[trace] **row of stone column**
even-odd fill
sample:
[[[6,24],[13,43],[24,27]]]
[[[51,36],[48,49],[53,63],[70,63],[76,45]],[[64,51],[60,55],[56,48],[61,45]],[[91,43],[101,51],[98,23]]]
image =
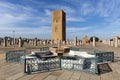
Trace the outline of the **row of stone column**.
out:
[[[7,40],[9,39],[5,37],[4,39],[3,37],[3,41],[0,41],[0,45],[4,45],[2,46],[4,47],[10,46],[16,44],[16,39],[11,40]]]
[[[28,39],[28,42],[24,41],[25,40],[20,37],[21,38],[17,39],[17,42],[16,42],[19,47],[23,47],[24,43],[28,43],[26,45],[36,46],[43,45],[56,45],[54,44],[58,45],[58,43],[61,45],[68,45],[72,44],[72,42],[68,40],[69,41],[60,41],[60,44],[59,41],[55,42],[56,41],[46,40],[38,40],[37,38],[33,39]],[[8,42],[7,38],[4,38],[3,41],[3,46],[6,47],[8,46]]]
[[[9,45],[14,45],[15,43],[15,39],[13,40],[9,40],[8,42],[7,38],[3,38],[3,47],[7,47],[9,42]],[[18,42],[19,47],[22,47],[22,38],[19,38],[18,40],[19,44]]]
[[[120,43],[119,37],[117,36],[112,40],[114,41],[109,41],[109,45],[111,46],[118,47]]]
[[[77,41],[77,37],[75,35],[74,40],[74,46],[82,45],[84,43],[81,41]],[[92,45],[94,48],[96,45],[95,36],[93,36],[93,40]]]
[[[119,47],[120,41],[119,37],[117,36],[112,39],[114,40],[103,40],[102,42],[105,44],[107,44],[112,47]]]
[[[44,40],[38,40],[37,38],[33,39],[28,39],[27,46],[28,44],[32,46],[45,45],[49,45],[47,44],[51,45],[55,45],[55,44],[59,46],[60,45],[69,45],[74,44],[74,46],[77,46],[78,44],[78,46],[83,44],[84,43],[80,40],[77,40],[77,37],[74,37],[74,41],[73,42],[68,40],[66,41],[58,41]],[[21,37],[18,39],[17,38],[17,42],[14,41],[16,41],[14,38],[13,42],[13,46],[15,43],[18,43],[16,44],[20,47],[24,47],[23,46],[25,42]],[[7,38],[4,38],[3,41],[3,46],[6,47],[8,43]],[[93,37],[93,46],[95,47],[96,46],[95,37]],[[11,42],[10,43],[11,45]]]

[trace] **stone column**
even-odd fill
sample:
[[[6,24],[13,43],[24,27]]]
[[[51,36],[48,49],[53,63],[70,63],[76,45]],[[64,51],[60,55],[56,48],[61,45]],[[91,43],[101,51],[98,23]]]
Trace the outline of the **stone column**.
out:
[[[96,45],[95,36],[93,36],[93,47],[97,46]]]
[[[118,36],[117,36],[114,38],[115,42],[114,40],[115,47],[118,47]]]
[[[79,45],[79,41],[77,41],[77,45]]]
[[[82,46],[82,40],[80,40],[80,46]]]
[[[47,45],[50,45],[50,40],[47,40]]]
[[[32,46],[34,46],[34,40],[33,39],[31,40]]]
[[[68,45],[70,45],[70,41],[68,39]]]
[[[66,45],[68,45],[68,40],[66,40]]]
[[[10,47],[12,44],[12,40],[9,41]]]
[[[39,42],[40,46],[42,43],[41,39]]]
[[[12,38],[12,45],[14,45],[14,40]]]
[[[46,45],[47,43],[45,39],[43,42],[43,45]]]
[[[110,46],[113,47],[114,46],[114,42],[112,41],[110,41]]]
[[[70,45],[72,44],[71,40],[70,43],[69,41]]]
[[[109,42],[109,46],[111,46],[111,41],[109,39],[108,44]]]
[[[31,45],[31,41],[30,39],[28,44]]]
[[[22,47],[22,38],[20,36],[19,41],[19,47]]]
[[[51,39],[50,44],[52,47],[53,45],[53,41]]]
[[[58,48],[62,47],[61,46],[61,43],[59,39],[57,43],[58,44]]]
[[[14,37],[12,40],[12,45],[15,45],[16,42],[14,41],[16,41]]]
[[[12,38],[12,45],[14,45],[14,42]]]
[[[118,44],[120,44],[120,40],[118,40]]]
[[[35,38],[34,41],[34,46],[37,46],[37,38]]]
[[[75,36],[74,39],[74,46],[77,46],[77,36]]]
[[[63,41],[62,44],[65,45],[66,45],[65,41]]]
[[[3,46],[6,47],[7,47],[7,39],[8,38],[4,37],[3,42]]]

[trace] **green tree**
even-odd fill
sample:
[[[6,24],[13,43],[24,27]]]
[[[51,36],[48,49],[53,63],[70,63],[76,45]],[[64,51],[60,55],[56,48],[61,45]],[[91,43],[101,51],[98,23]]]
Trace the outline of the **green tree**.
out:
[[[95,37],[95,41],[98,42],[99,40],[99,38],[97,37]],[[90,39],[91,42],[93,42],[93,35]]]

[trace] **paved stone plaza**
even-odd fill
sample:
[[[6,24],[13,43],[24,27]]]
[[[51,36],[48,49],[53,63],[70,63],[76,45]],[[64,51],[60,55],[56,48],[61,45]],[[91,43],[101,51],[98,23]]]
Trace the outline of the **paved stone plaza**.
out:
[[[14,50],[14,48],[8,47],[4,48],[1,50],[0,51],[1,52],[0,55],[0,80],[120,80],[120,49],[115,47],[111,47],[105,44],[99,43],[96,44],[96,49],[108,51],[114,51],[115,53],[115,62],[109,63],[109,65],[112,70],[111,72],[107,72],[103,74],[99,75],[93,74],[82,72],[72,71],[66,70],[62,70],[47,72],[40,73],[27,75],[27,74],[24,73],[24,65],[22,64],[10,63],[6,63],[5,58],[5,52],[10,50]],[[94,48],[88,45],[83,45],[85,46],[78,46],[81,48]],[[17,49],[21,49],[23,48],[19,48]]]

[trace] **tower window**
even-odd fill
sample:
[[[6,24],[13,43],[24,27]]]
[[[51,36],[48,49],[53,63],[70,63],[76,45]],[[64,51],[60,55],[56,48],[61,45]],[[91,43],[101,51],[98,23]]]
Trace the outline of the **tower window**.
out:
[[[58,21],[59,20],[56,20],[56,24]]]

